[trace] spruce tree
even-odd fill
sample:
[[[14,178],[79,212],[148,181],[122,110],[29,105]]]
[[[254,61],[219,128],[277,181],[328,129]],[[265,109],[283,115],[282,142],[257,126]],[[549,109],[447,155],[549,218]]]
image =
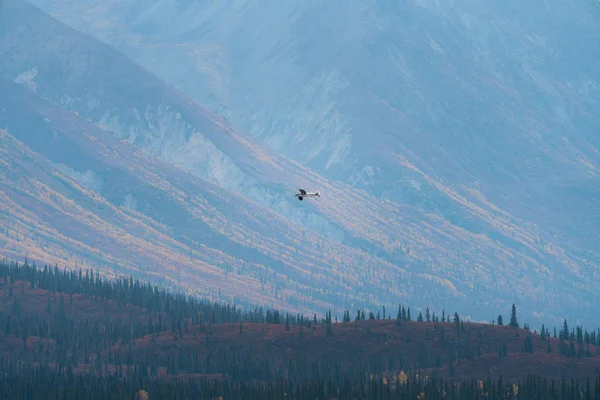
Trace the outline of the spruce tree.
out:
[[[546,338],[546,332],[544,324],[542,324],[542,326],[540,334],[540,340],[545,340]]]
[[[326,334],[329,338],[329,336],[333,336],[332,322],[331,311],[328,311],[326,315]]]
[[[509,326],[510,326],[514,328],[518,328],[519,326],[516,313],[516,307],[514,303],[512,306],[510,321]]]
[[[345,323],[350,322],[350,317],[349,310],[346,310],[344,313],[343,322]]]
[[[457,312],[455,312],[454,317],[454,322],[456,326],[457,336],[461,337],[460,336],[460,320],[459,316]]]

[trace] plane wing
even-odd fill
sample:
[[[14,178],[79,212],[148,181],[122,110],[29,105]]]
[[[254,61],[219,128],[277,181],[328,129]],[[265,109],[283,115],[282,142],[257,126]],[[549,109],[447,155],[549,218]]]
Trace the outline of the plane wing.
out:
[[[303,189],[299,189],[300,194],[305,195],[308,193]]]

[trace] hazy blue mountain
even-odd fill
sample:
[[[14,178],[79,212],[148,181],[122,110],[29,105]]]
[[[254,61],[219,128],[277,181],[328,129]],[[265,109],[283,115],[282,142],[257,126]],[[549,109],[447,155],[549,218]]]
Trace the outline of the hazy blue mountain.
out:
[[[53,104],[20,85],[0,80],[0,250],[2,257],[28,257],[30,261],[99,269],[109,275],[126,273],[183,289],[189,293],[208,295],[251,305],[265,304],[308,312],[321,312],[324,307],[336,309],[360,302],[377,308],[381,301],[388,304],[398,296],[407,296],[424,301],[425,296],[447,295],[448,289],[422,275],[395,267],[360,250],[329,241],[312,231],[217,185],[149,156],[132,145],[71,112]],[[411,282],[420,289],[398,290],[396,280]],[[373,262],[377,262],[378,270],[394,279],[382,280],[372,273]],[[339,292],[334,286],[350,289]]]
[[[19,14],[33,12],[16,0],[5,0],[0,27],[1,75],[76,113],[158,158],[251,199],[293,223],[300,223],[331,240],[370,252],[374,258],[362,267],[372,281],[386,281],[387,289],[366,286],[363,275],[344,291],[362,287],[374,299],[428,299],[437,290],[435,304],[458,305],[479,317],[488,318],[488,310],[517,301],[524,310],[558,318],[594,304],[599,286],[597,236],[600,217],[598,109],[598,7],[582,1],[554,8],[555,1],[497,5],[463,1],[440,4],[436,2],[196,1],[32,1],[60,21],[106,42],[143,65],[144,70],[113,49],[45,18]],[[299,186],[313,187],[328,195],[307,207],[287,196]],[[217,118],[146,71],[150,71],[226,118]],[[352,196],[350,186],[365,190]],[[283,232],[273,228],[273,239]]]
[[[599,262],[594,246],[595,220],[600,221],[598,173],[600,166],[599,108],[600,8],[594,1],[548,1],[485,3],[467,0],[447,2],[423,1],[222,1],[71,1],[33,0],[52,15],[119,48],[168,81],[208,105],[280,152],[330,177],[340,179],[389,200],[418,206],[477,232],[482,230],[456,215],[457,204],[439,191],[431,181],[449,185],[473,202],[481,195],[495,206],[538,227],[540,236],[571,243],[574,254]]]

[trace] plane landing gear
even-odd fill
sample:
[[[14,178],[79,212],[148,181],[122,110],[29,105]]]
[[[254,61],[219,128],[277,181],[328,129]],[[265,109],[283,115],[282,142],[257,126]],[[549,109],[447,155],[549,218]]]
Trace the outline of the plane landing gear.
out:
[[[303,197],[302,196],[298,196],[298,198],[301,202],[303,199]]]

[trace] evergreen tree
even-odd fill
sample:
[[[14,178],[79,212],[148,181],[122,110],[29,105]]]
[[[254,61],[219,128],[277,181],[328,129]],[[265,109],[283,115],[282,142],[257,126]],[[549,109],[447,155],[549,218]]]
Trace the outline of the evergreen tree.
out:
[[[331,311],[328,311],[326,315],[326,334],[329,338],[329,336],[333,336],[332,319],[331,315]]]
[[[459,337],[460,339],[461,323],[459,316],[457,312],[455,312],[454,317],[454,325],[455,323],[457,337]],[[460,357],[459,359],[459,364],[460,362]]]
[[[540,340],[544,341],[546,339],[547,333],[546,335],[546,330],[544,324],[542,324],[542,326],[540,334]]]
[[[346,310],[344,313],[343,322],[345,323],[350,322],[350,315],[349,310]]]
[[[516,307],[513,303],[512,307],[510,321],[509,326],[513,327],[514,328],[518,328],[519,326],[517,318],[516,309]]]

